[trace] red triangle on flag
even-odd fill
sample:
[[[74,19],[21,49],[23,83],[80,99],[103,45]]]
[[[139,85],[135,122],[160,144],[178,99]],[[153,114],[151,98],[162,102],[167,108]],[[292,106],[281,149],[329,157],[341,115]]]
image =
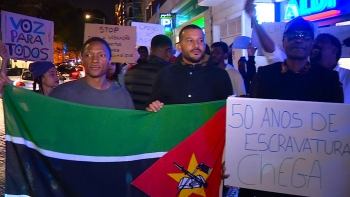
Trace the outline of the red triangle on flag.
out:
[[[187,138],[167,153],[156,162],[132,182],[132,184],[144,192],[153,197],[176,196],[182,197],[195,196],[219,196],[221,180],[222,160],[223,153],[225,142],[225,137],[226,107],[223,107],[207,122],[200,128]]]

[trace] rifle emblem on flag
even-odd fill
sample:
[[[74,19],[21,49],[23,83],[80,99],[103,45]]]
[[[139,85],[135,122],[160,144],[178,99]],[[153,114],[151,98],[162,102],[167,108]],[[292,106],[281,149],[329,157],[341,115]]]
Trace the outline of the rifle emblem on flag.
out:
[[[187,170],[183,167],[182,167],[175,162],[174,161],[174,165],[187,176],[185,176],[179,181],[178,188],[179,190],[177,194],[175,195],[177,196],[180,194],[181,190],[186,189],[201,188],[202,186],[206,188],[208,187],[208,184],[203,177],[204,176],[199,175],[195,175],[198,170],[200,170],[206,174],[209,175],[210,171],[210,167],[207,166],[203,163],[198,164],[194,171],[192,173]]]

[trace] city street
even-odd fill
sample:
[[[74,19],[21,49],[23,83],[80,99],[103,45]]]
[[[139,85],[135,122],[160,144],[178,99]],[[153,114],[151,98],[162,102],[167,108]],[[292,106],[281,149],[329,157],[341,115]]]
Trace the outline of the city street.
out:
[[[4,139],[5,131],[4,122],[3,105],[2,101],[1,99],[0,108],[0,196],[4,196],[5,188],[5,144]]]

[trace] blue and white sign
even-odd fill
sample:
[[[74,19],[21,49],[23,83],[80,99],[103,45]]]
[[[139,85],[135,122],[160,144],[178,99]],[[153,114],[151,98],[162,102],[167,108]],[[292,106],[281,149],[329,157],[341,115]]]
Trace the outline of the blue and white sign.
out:
[[[350,110],[350,104],[274,100],[230,97],[227,101],[226,130],[226,173],[231,175],[225,182],[225,184],[243,188],[314,197],[349,196],[350,190],[348,184],[350,180],[350,124],[348,117]]]
[[[321,12],[325,10],[331,9],[336,7],[337,5],[337,0],[300,0],[299,3],[295,0],[290,0],[286,8],[285,16],[285,20],[289,20],[296,17],[300,16],[304,16]]]
[[[5,11],[1,11],[1,21],[2,41],[6,46],[8,52],[11,58],[20,60],[43,61],[49,61],[53,62],[54,28],[54,23],[51,21],[41,19],[23,15],[13,13]]]

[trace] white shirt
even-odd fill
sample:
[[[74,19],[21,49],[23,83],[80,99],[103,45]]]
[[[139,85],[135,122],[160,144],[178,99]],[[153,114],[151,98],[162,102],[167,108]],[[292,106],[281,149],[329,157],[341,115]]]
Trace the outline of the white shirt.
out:
[[[234,95],[238,96],[245,95],[246,93],[244,82],[242,77],[238,70],[236,68],[229,64],[227,64],[225,68],[226,72],[227,71],[230,78],[233,89],[233,91]]]
[[[342,84],[343,84],[344,102],[345,103],[350,104],[350,70],[345,68],[339,67],[339,65],[338,65],[333,69],[339,73],[339,79]]]
[[[270,53],[265,51],[266,50],[262,50],[265,57],[266,57],[268,64],[272,64],[278,62],[284,62],[285,58],[286,60],[286,55],[284,51],[276,44],[275,43],[275,48],[274,52]]]

